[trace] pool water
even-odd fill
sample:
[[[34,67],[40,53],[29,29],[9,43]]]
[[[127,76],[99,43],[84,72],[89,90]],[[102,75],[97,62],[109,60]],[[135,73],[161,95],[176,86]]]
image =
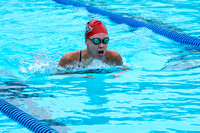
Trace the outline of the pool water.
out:
[[[130,133],[159,132],[200,132],[200,97],[199,50],[184,46],[154,33],[150,30],[145,28],[134,29],[124,24],[115,24],[106,17],[89,13],[83,8],[78,8],[71,6],[58,4],[50,0],[2,0],[0,10],[1,19],[0,36],[1,41],[0,54],[0,98],[5,100],[14,105],[62,133],[70,132],[75,133],[93,133],[97,132],[106,133],[116,132],[117,133],[125,132]],[[125,16],[146,22],[198,38],[199,38],[199,1],[174,0],[170,2],[164,1],[119,1],[114,0],[108,1],[88,1],[79,0],[79,2],[87,4]],[[64,75],[56,75],[57,70],[64,71],[57,65],[60,59],[65,53],[86,48],[84,41],[85,24],[92,19],[97,19],[103,21],[108,30],[110,41],[108,48],[118,51],[123,57],[124,65],[132,69],[115,79],[109,75],[117,72],[117,69],[96,61],[86,69],[104,69],[108,70],[112,69],[113,73],[85,73],[80,75],[89,75],[94,78],[83,78]],[[30,131],[4,115],[0,113],[0,132],[13,132],[18,133]]]

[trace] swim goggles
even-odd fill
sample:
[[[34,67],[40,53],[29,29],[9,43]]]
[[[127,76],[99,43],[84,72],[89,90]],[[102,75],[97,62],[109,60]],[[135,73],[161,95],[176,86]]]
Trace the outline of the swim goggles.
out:
[[[109,37],[107,37],[102,40],[98,38],[94,38],[92,39],[88,37],[87,37],[93,44],[97,45],[101,43],[106,44],[109,42]]]

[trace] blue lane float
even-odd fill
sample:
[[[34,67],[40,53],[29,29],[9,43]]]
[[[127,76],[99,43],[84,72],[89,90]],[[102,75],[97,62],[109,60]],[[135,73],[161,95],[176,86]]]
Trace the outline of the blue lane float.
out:
[[[35,133],[59,133],[54,129],[53,129],[45,124],[41,123],[41,122],[30,115],[24,112],[13,105],[9,103],[2,99],[0,99],[0,112],[1,112],[8,117],[17,122],[31,131]]]
[[[126,24],[132,27],[137,28],[141,27],[145,27],[151,30],[155,33],[166,37],[181,44],[191,45],[199,48],[200,44],[200,39],[199,39],[173,31],[166,29],[150,24],[149,24],[139,21],[126,17],[120,16],[120,15],[105,11],[101,9],[87,5],[77,2],[75,2],[71,0],[52,0],[54,1],[61,4],[70,5],[77,7],[82,7],[86,8],[86,10],[92,13],[101,15],[106,16],[112,21],[119,24]]]

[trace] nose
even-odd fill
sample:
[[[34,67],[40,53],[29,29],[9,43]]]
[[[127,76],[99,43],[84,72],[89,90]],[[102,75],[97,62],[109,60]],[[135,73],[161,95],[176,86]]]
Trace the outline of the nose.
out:
[[[104,48],[104,44],[102,42],[98,45],[100,49],[103,48]]]

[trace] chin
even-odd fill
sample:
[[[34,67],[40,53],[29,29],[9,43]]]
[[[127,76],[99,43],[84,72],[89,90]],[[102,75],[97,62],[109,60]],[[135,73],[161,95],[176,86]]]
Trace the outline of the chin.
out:
[[[104,54],[103,56],[99,56],[98,54],[97,59],[103,59],[101,60],[105,59],[105,58]]]

